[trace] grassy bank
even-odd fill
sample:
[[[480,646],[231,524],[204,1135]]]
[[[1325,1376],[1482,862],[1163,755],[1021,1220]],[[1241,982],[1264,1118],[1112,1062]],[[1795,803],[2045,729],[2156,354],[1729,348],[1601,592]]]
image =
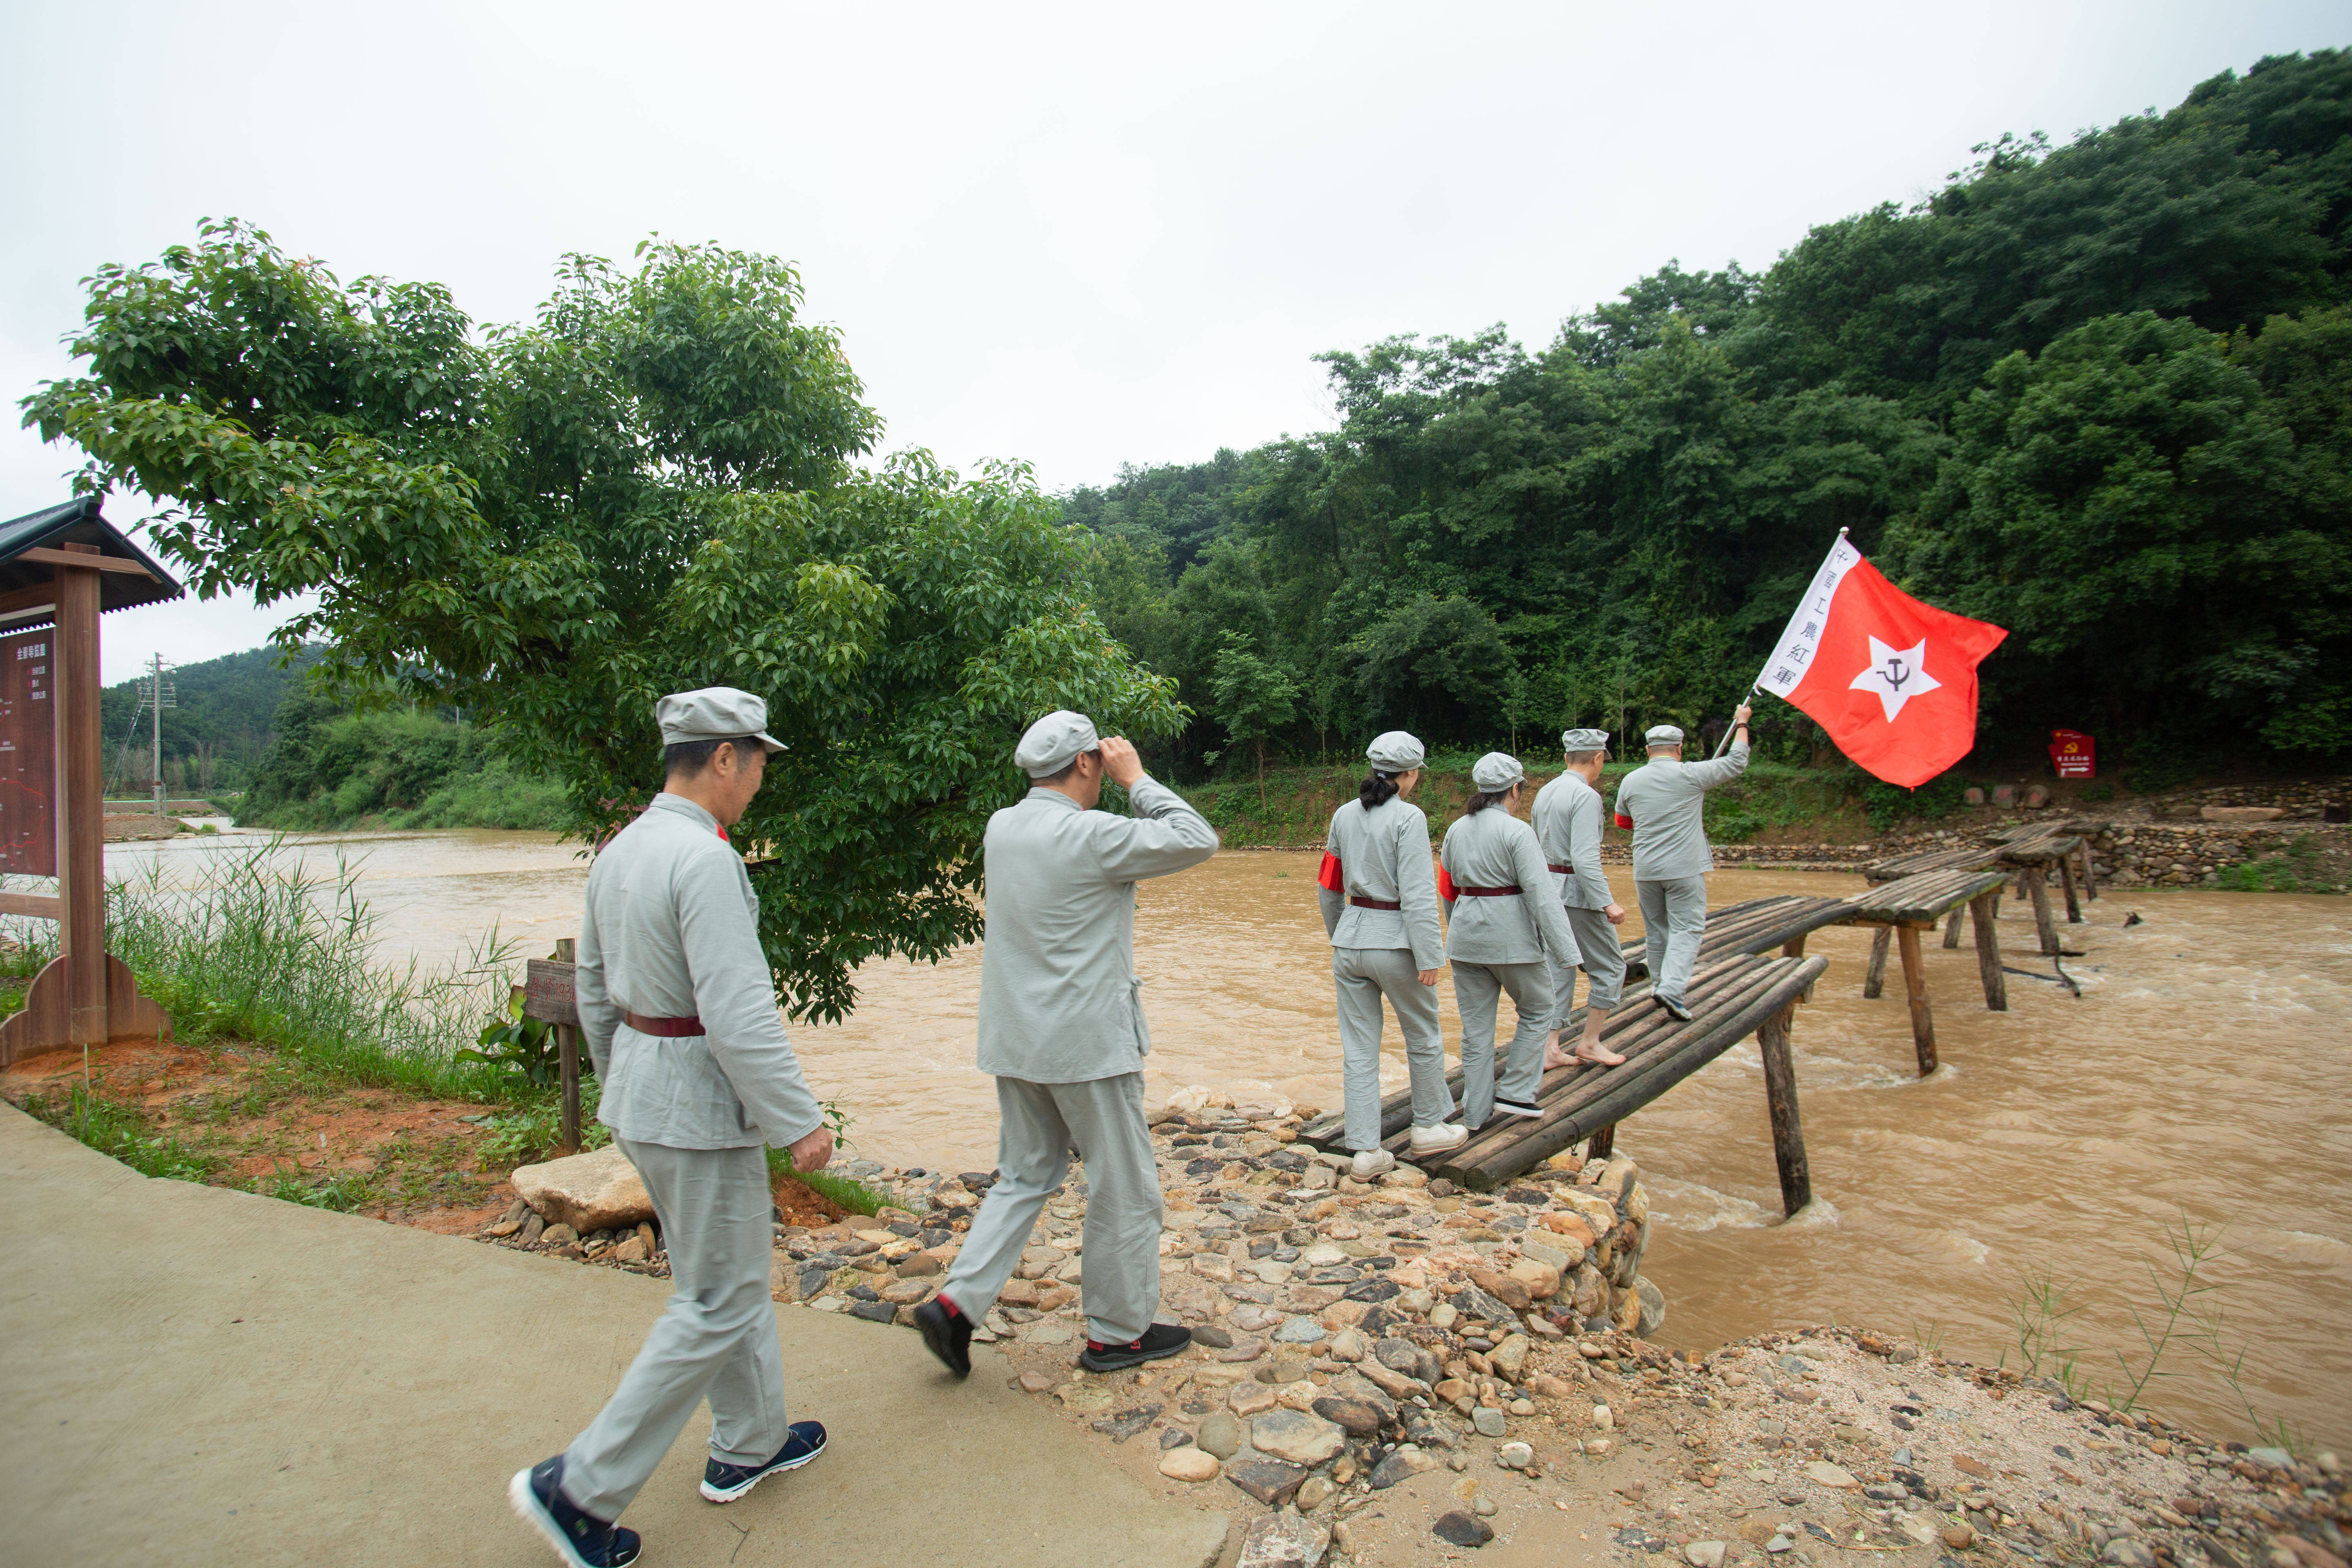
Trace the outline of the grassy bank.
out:
[[[562,830],[569,822],[563,788],[552,780],[515,773],[503,761],[494,760],[479,770],[445,778],[414,805],[385,805],[380,798],[383,789],[380,779],[360,776],[312,797],[231,809],[239,825],[302,832],[472,828]]]
[[[492,934],[457,962],[438,971],[371,962],[377,924],[349,866],[307,873],[263,845],[225,860],[203,887],[171,887],[156,872],[108,888],[108,943],[173,1019],[173,1047],[110,1047],[86,1082],[78,1055],[32,1058],[12,1069],[11,1099],[30,1113],[148,1175],[219,1183],[338,1210],[404,1210],[464,1201],[558,1146],[559,1091],[518,1054],[495,1061],[470,1060],[488,1026],[506,1024],[516,946]],[[0,952],[0,1015],[21,1005],[23,981],[55,955],[55,926],[22,921],[18,946]],[[821,1173],[799,1179],[847,1209],[871,1214],[883,1199],[852,1181]],[[609,1142],[609,1131],[595,1121],[597,1080],[583,1079],[583,1138],[588,1148]]]

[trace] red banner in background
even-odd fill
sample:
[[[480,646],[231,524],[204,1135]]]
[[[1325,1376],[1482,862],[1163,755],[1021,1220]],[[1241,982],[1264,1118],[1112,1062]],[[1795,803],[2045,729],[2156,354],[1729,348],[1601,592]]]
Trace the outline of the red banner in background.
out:
[[[0,874],[44,877],[57,876],[57,847],[54,709],[51,701],[54,628],[0,637]]]

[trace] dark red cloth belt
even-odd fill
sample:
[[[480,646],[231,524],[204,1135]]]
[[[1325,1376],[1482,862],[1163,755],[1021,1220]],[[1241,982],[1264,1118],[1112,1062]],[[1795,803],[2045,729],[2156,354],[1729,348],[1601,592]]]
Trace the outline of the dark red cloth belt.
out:
[[[1349,900],[1349,904],[1358,907],[1378,910],[1401,910],[1401,902],[1392,900],[1382,900],[1351,896]]]
[[[1522,894],[1522,889],[1516,885],[1498,887],[1475,887],[1456,885],[1455,892],[1461,896],[1488,897],[1517,896]]]
[[[641,1034],[653,1037],[676,1037],[702,1036],[707,1032],[699,1016],[665,1017],[649,1017],[624,1009],[623,1019],[627,1026]]]
[[[1574,868],[1570,865],[1553,864],[1548,864],[1548,870],[1557,874],[1573,874]]]

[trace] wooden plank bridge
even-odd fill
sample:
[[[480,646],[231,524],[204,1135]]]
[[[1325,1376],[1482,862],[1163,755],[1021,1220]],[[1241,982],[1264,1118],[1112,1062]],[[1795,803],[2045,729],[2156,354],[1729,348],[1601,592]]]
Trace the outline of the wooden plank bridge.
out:
[[[1773,957],[1737,952],[1700,963],[1685,999],[1694,1019],[1677,1021],[1647,993],[1630,994],[1610,1014],[1602,1043],[1628,1058],[1621,1067],[1577,1064],[1546,1072],[1535,1098],[1545,1114],[1536,1119],[1497,1116],[1461,1147],[1427,1160],[1425,1169],[1476,1191],[1492,1190],[1565,1148],[1588,1139],[1603,1147],[1614,1125],[1755,1033],[1764,1055],[1768,1108],[1786,1213],[1793,1214],[1811,1200],[1790,1035],[1795,1007],[1827,966],[1824,958]],[[1410,1157],[1411,1095],[1409,1089],[1385,1098],[1381,1105],[1382,1145],[1402,1158]],[[1343,1113],[1334,1110],[1302,1128],[1298,1140],[1324,1149],[1338,1143],[1343,1132]],[[1583,1009],[1575,1011],[1562,1037],[1575,1039],[1582,1031]],[[1458,1096],[1463,1076],[1458,1068],[1448,1075],[1449,1088]]]
[[[1809,933],[1826,925],[1846,923],[1853,918],[1847,900],[1824,896],[1779,895],[1748,900],[1709,911],[1698,957],[1698,965],[1738,954],[1760,954],[1776,948],[1785,956],[1802,957]],[[1648,976],[1644,939],[1633,936],[1622,942],[1629,979]]]

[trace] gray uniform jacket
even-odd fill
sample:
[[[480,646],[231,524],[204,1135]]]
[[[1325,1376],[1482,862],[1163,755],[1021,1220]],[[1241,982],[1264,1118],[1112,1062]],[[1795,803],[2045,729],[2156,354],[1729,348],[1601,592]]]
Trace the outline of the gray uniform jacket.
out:
[[[1601,795],[1580,775],[1568,771],[1544,786],[1537,795],[1532,810],[1534,829],[1549,863],[1571,867],[1571,873],[1554,873],[1563,906],[1602,910],[1615,900],[1601,860],[1604,804]]]
[[[1060,791],[1033,786],[1024,801],[992,814],[984,836],[985,932],[978,1018],[978,1067],[987,1074],[1042,1083],[1082,1082],[1138,1071],[1150,1045],[1132,956],[1136,881],[1195,866],[1213,854],[1220,841],[1211,824],[1171,789],[1146,776],[1129,792],[1131,817],[1083,808]]]
[[[1434,870],[1429,850],[1426,817],[1420,808],[1394,795],[1368,813],[1360,800],[1348,802],[1334,813],[1327,837],[1326,851],[1339,860],[1345,896],[1318,886],[1318,900],[1330,944],[1339,949],[1409,949],[1417,971],[1433,971],[1444,964],[1444,942]],[[1396,910],[1367,909],[1346,902],[1349,896],[1401,903]]]
[[[819,1128],[823,1110],[808,1087],[780,1017],[770,968],[757,936],[758,902],[742,863],[708,811],[680,796],[663,792],[597,856],[585,888],[585,917],[577,947],[576,994],[581,1025],[602,1086],[597,1118],[623,1139],[688,1150],[788,1145]],[[640,1034],[621,1022],[625,1009],[649,1017],[700,1016],[705,1035],[656,1037]]]
[[[1723,758],[1694,763],[1655,758],[1624,777],[1616,798],[1616,815],[1632,820],[1633,837],[1633,873],[1636,880],[1667,880],[1705,875],[1713,869],[1711,852],[1703,826],[1703,798],[1706,792],[1740,775],[1748,763],[1749,747],[1738,740]]]
[[[1547,957],[1564,966],[1579,963],[1579,952],[1533,829],[1500,806],[1490,806],[1475,815],[1460,818],[1448,828],[1439,857],[1455,888],[1517,886],[1524,890],[1519,896],[1459,896],[1454,903],[1448,930],[1447,956],[1454,961],[1488,964],[1538,963]]]

